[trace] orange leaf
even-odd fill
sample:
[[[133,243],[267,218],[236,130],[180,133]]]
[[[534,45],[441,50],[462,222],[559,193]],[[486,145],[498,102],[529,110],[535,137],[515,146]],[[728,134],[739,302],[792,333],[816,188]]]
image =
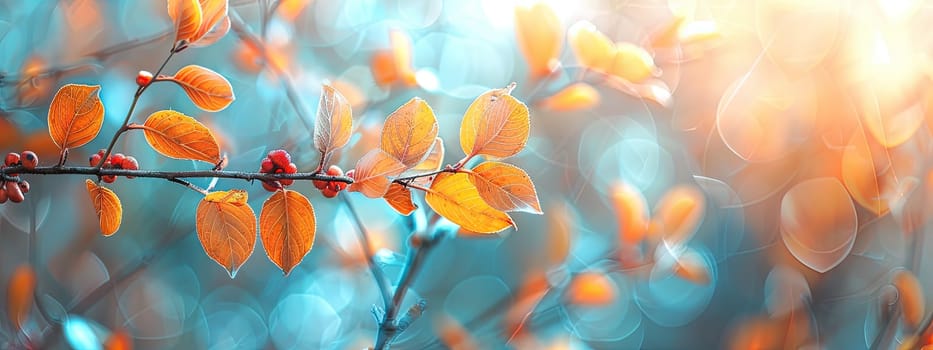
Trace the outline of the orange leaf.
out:
[[[196,33],[189,38],[189,42],[198,44],[198,46],[208,46],[202,40],[221,22],[221,29],[224,24],[220,21],[226,20],[227,29],[223,31],[229,30],[229,19],[227,18],[228,4],[228,0],[199,0],[199,4],[202,14],[202,20]],[[216,36],[210,40],[217,41],[222,35]]]
[[[313,138],[315,147],[322,155],[323,163],[327,163],[333,151],[344,146],[348,141],[352,132],[352,113],[350,104],[347,100],[339,91],[328,85],[323,85],[318,110],[316,117]]]
[[[180,86],[185,92],[193,103],[201,109],[210,112],[216,112],[224,109],[232,103],[235,99],[235,95],[229,82],[221,75],[209,69],[196,65],[189,65],[179,69],[171,80]]]
[[[410,170],[421,172],[429,172],[438,171],[442,166],[445,154],[445,149],[443,141],[439,136],[434,141],[432,148],[424,160],[413,167]]]
[[[617,292],[615,286],[606,275],[596,272],[584,272],[575,276],[571,281],[565,296],[568,302],[573,304],[587,306],[597,306],[606,305],[612,302],[616,297]]]
[[[79,147],[88,143],[98,134],[102,125],[105,110],[98,95],[100,88],[99,84],[94,86],[74,84],[68,84],[59,89],[52,101],[49,109],[48,118],[49,132],[54,142],[61,149],[65,149]]]
[[[563,29],[559,19],[552,8],[544,3],[537,3],[529,7],[521,6],[515,7],[515,26],[518,45],[528,64],[531,76],[537,78],[549,75],[558,64],[558,57],[561,51],[563,39]]]
[[[636,45],[629,43],[618,43],[616,46],[616,51],[609,69],[609,73],[632,83],[640,83],[657,74],[658,68],[655,66],[653,57],[644,49]]]
[[[568,86],[562,89],[553,95],[544,99],[540,102],[541,106],[547,109],[560,112],[565,112],[585,110],[592,108],[599,104],[600,100],[600,95],[598,91],[587,83],[579,82]]]
[[[145,137],[150,146],[162,155],[172,158],[198,160],[213,164],[218,163],[221,159],[219,146],[215,138],[209,129],[198,121],[179,112],[168,110],[154,112],[146,121],[143,127]]]
[[[437,175],[425,197],[427,203],[437,213],[466,230],[478,233],[493,233],[502,231],[510,226],[515,227],[514,223],[508,215],[490,206],[481,198],[478,189],[470,182],[468,174],[463,173],[442,173]]]
[[[664,240],[671,245],[686,243],[696,232],[704,216],[705,208],[705,199],[702,193],[694,187],[683,185],[672,188],[659,200],[654,209],[652,223],[663,235]]]
[[[892,280],[892,284],[897,288],[899,300],[903,313],[904,320],[911,328],[915,328],[922,322],[924,315],[925,304],[922,286],[916,276],[908,270],[901,270],[896,273]]]
[[[388,204],[395,210],[402,215],[409,215],[419,207],[412,202],[412,194],[410,190],[404,186],[393,182],[386,193],[383,197]]]
[[[254,212],[247,203],[248,196],[246,191],[238,190],[212,192],[199,202],[196,212],[196,231],[203,248],[209,257],[227,270],[231,278],[235,277],[236,273],[248,259],[253,251],[256,239],[256,218]]]
[[[168,13],[170,17],[175,25],[177,31],[175,41],[187,40],[192,42],[191,38],[195,36],[201,25],[203,16],[201,6],[197,0],[168,0]]]
[[[425,101],[419,98],[413,98],[389,115],[385,121],[381,138],[381,149],[398,160],[408,168],[416,165],[423,161],[433,145],[438,132],[437,122],[433,110]]]
[[[133,342],[132,337],[129,333],[122,329],[118,329],[113,332],[103,345],[104,350],[133,350]]]
[[[520,211],[538,214],[542,213],[534,184],[526,172],[520,168],[509,164],[492,161],[482,162],[468,173],[470,181],[474,184],[483,200],[495,209],[503,211]]]
[[[267,255],[286,275],[303,260],[304,256],[311,250],[315,236],[316,224],[314,210],[309,200],[299,192],[287,190],[278,190],[264,202],[260,216],[260,236]]]
[[[28,317],[33,304],[36,281],[35,273],[32,267],[28,265],[21,265],[15,269],[12,275],[7,288],[7,306],[8,314],[13,325],[16,329],[20,329]]]
[[[613,185],[610,194],[610,199],[613,205],[615,217],[619,220],[619,237],[624,244],[629,245],[637,245],[643,240],[647,232],[649,219],[649,211],[647,202],[640,190],[627,183],[620,183]]]
[[[465,113],[460,130],[461,147],[465,153],[470,158],[476,155],[484,155],[496,158],[506,158],[516,154],[523,149],[528,139],[530,128],[529,112],[526,105],[508,94],[514,88],[513,84],[506,88],[490,90],[474,100]]]
[[[119,228],[121,224],[123,211],[121,203],[119,199],[113,191],[105,187],[98,185],[88,178],[86,185],[88,193],[96,214],[99,219],[100,228],[104,236],[109,236],[115,233]]]
[[[398,160],[380,149],[374,149],[369,152],[359,160],[355,169],[354,182],[347,187],[347,190],[353,192],[359,192],[370,198],[378,198],[383,196],[388,190],[391,182],[388,177],[398,175],[407,168]]]
[[[190,46],[195,47],[204,47],[209,46],[215,43],[224,37],[229,31],[231,27],[231,22],[228,16],[224,16],[221,22],[208,32],[196,42],[191,44]]]
[[[579,63],[584,66],[595,71],[603,72],[607,72],[611,65],[616,52],[616,48],[612,41],[604,34],[597,29],[593,24],[587,21],[580,21],[571,26],[568,31],[568,41],[571,48]]]

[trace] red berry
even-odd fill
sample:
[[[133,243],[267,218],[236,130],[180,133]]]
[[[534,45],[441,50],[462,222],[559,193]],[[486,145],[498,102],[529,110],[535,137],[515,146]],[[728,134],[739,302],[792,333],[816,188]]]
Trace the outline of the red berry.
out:
[[[125,155],[121,153],[113,153],[109,159],[109,161],[113,167],[118,168],[122,168],[122,165],[125,158]]]
[[[263,181],[262,184],[263,188],[270,192],[274,192],[279,189],[281,188],[281,186],[278,182],[270,181]]]
[[[34,152],[30,151],[25,151],[21,153],[21,161],[24,167],[29,170],[33,170],[38,164],[38,157]]]
[[[8,199],[8,195],[4,187],[5,186],[0,186],[0,204],[1,204],[5,203]]]
[[[30,186],[28,182],[26,181],[22,181],[18,183],[18,186],[23,194],[28,193],[30,189]]]
[[[278,181],[284,186],[289,186],[293,184],[294,180],[295,179],[282,179]]]
[[[6,182],[5,188],[8,198],[11,202],[18,203],[24,201],[24,196],[19,186],[16,182]]]
[[[321,191],[325,198],[334,198],[337,194],[339,192],[334,191],[329,188],[326,188]]]
[[[287,167],[285,167],[285,172],[288,174],[294,174],[298,172],[297,166],[293,163],[289,163]]]
[[[268,153],[268,158],[271,159],[274,164],[279,168],[283,168],[287,167],[290,162],[291,164],[291,158],[287,151],[280,149],[274,150]]]
[[[135,157],[131,156],[126,156],[123,160],[121,166],[123,169],[132,170],[138,170],[139,168],[138,162]],[[135,176],[127,176],[128,179],[132,179],[136,177]]]
[[[144,70],[140,70],[136,78],[136,82],[138,86],[146,86],[152,81],[153,77],[152,73],[149,72]]]
[[[332,182],[333,186],[338,192],[343,190],[346,188],[347,184],[342,182]]]
[[[95,154],[91,156],[90,155],[89,162],[90,166],[96,166],[100,161],[102,156],[99,154]]]
[[[260,172],[265,173],[272,173],[274,166],[272,160],[268,158],[264,158],[261,162],[261,165]]]
[[[342,169],[338,166],[336,165],[332,165],[327,169],[326,174],[329,175],[336,176],[340,176],[344,175]]]
[[[327,181],[319,180],[312,180],[313,186],[320,190],[322,190],[326,188],[328,182]]]
[[[101,177],[103,182],[108,183],[112,183],[115,181],[116,177],[115,175],[105,175]]]
[[[12,152],[11,152],[6,155],[5,160],[5,165],[8,166],[13,166],[19,164],[20,160],[20,155],[16,153]]]

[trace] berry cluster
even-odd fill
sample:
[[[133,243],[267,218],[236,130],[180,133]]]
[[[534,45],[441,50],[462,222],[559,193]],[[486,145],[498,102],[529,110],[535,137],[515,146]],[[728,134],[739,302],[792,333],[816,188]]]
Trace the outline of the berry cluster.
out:
[[[314,186],[320,190],[325,197],[330,198],[335,197],[338,193],[346,188],[347,184],[342,182],[331,181],[313,180]],[[335,165],[331,165],[324,174],[334,176],[340,176],[344,174],[341,168]],[[355,170],[351,170],[347,173],[348,177]]]
[[[30,186],[28,182],[24,180],[16,181],[0,181],[0,204],[4,203],[8,200],[15,203],[23,202],[25,194],[29,192]],[[33,151],[25,151],[20,154],[11,152],[7,154],[4,160],[3,167],[21,166],[28,170],[34,169],[38,164],[38,157]],[[9,177],[18,177],[19,174],[13,173],[8,174]]]
[[[139,166],[137,160],[132,156],[126,156],[121,153],[115,153],[107,157],[102,166],[104,168],[134,170],[138,170]],[[99,163],[106,152],[107,151],[102,149],[88,159],[90,166],[95,166]],[[107,183],[112,183],[116,180],[116,175],[106,175],[101,176],[101,180]],[[127,176],[127,178],[131,179],[135,178],[132,176]]]
[[[267,157],[261,161],[260,172],[268,174],[292,174],[297,173],[297,166],[291,162],[291,157],[287,151],[279,149],[268,153]],[[263,186],[268,192],[273,192],[286,186],[290,185],[295,181],[292,179],[280,179],[282,180],[268,181],[263,180]]]

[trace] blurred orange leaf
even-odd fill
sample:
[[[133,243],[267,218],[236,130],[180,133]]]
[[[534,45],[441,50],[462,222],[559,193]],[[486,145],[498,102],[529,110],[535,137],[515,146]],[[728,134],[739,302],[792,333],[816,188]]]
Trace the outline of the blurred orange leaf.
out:
[[[423,161],[417,164],[409,170],[412,170],[422,172],[429,172],[438,171],[442,166],[445,154],[445,149],[443,141],[440,137],[436,137],[430,151]]]
[[[171,80],[180,86],[185,92],[193,103],[201,109],[210,112],[216,112],[224,109],[228,106],[235,100],[235,96],[231,86],[227,79],[218,73],[204,67],[196,65],[188,65],[178,70]]]
[[[227,17],[228,5],[228,0],[199,0],[202,16],[202,20],[195,34],[188,39],[194,46],[207,46],[219,40],[222,36],[226,34],[230,27],[229,17]]]
[[[52,101],[49,109],[48,118],[49,132],[54,142],[62,149],[79,147],[88,143],[98,134],[102,125],[105,110],[98,95],[100,88],[99,84],[94,86],[74,84],[68,84],[59,89]]]
[[[526,105],[513,97],[509,94],[514,87],[514,83],[505,88],[491,90],[477,97],[467,110],[463,118],[460,131],[461,146],[468,158],[478,155],[483,155],[496,158],[506,158],[516,154],[523,149],[528,139],[530,128],[530,122],[529,111]]]
[[[842,178],[846,188],[856,202],[861,206],[880,216],[885,214],[889,211],[888,196],[897,189],[898,180],[894,173],[889,153],[882,148],[870,143],[868,137],[862,132],[855,132],[844,149],[842,157]]]
[[[606,35],[601,32],[591,23],[587,21],[581,21],[572,25],[568,31],[568,38],[569,44],[576,57],[579,64],[598,72],[607,72],[611,65],[616,52],[616,48],[614,44]]]
[[[575,220],[571,207],[568,203],[560,202],[557,204],[553,205],[553,209],[549,209],[548,222],[548,250],[547,254],[550,265],[563,264],[570,252],[573,239]]]
[[[912,328],[916,328],[923,321],[925,306],[924,293],[921,284],[915,275],[909,271],[905,270],[899,270],[892,279],[892,284],[897,288],[899,300],[902,310],[905,322]]]
[[[196,35],[200,28],[203,16],[201,6],[197,0],[168,0],[168,13],[176,28],[176,34],[175,41],[187,40],[190,41]]]
[[[624,42],[616,44],[616,51],[609,69],[609,73],[632,83],[641,83],[656,74],[659,69],[655,66],[653,57],[643,48],[631,43]]]
[[[427,203],[437,213],[466,230],[478,233],[493,233],[502,231],[510,226],[515,227],[514,223],[508,215],[488,205],[481,197],[476,187],[471,183],[467,174],[463,173],[442,173],[437,175],[425,197]]]
[[[352,132],[352,113],[350,104],[347,100],[339,91],[328,85],[323,85],[321,94],[318,111],[316,116],[313,139],[315,148],[322,154],[322,163],[327,163],[333,151],[342,147],[348,142]]]
[[[631,245],[639,244],[644,239],[647,232],[649,220],[649,211],[647,202],[640,190],[627,183],[617,183],[611,188],[610,197],[616,218],[619,220],[619,237],[624,244]]]
[[[111,333],[111,334],[103,345],[104,350],[133,350],[133,342],[132,337],[126,330],[122,329],[118,329]]]
[[[213,164],[218,163],[221,159],[219,146],[214,136],[208,128],[196,120],[177,111],[163,110],[151,114],[142,127],[147,141],[151,147],[161,154],[170,158],[198,160]]]
[[[407,168],[417,165],[423,161],[434,144],[438,131],[438,125],[433,110],[425,101],[419,98],[413,98],[390,114],[385,121],[381,138],[381,149],[401,162]]]
[[[391,182],[388,177],[398,175],[407,168],[397,159],[380,149],[374,149],[369,152],[360,159],[356,165],[354,177],[354,182],[347,187],[347,190],[353,192],[359,192],[370,198],[378,198],[383,196],[388,190]]]
[[[33,304],[35,287],[36,287],[36,279],[35,272],[31,266],[27,265],[21,265],[15,269],[7,287],[7,309],[10,320],[16,329],[20,329],[27,319]]]
[[[378,51],[374,53],[371,59],[371,68],[375,82],[379,85],[385,87],[396,83],[400,83],[407,86],[415,86],[416,82],[414,70],[412,66],[412,45],[411,38],[402,30],[394,29],[389,32],[389,48]]]
[[[538,214],[542,213],[535,187],[531,179],[525,171],[513,165],[492,161],[488,161],[480,164],[468,172],[470,181],[474,184],[483,200],[493,208],[503,211],[520,211]]]
[[[248,196],[245,190],[232,190],[230,191],[219,191],[208,194],[199,204],[196,211],[196,231],[203,248],[209,257],[227,270],[232,279],[252,253],[255,245],[256,237],[256,218],[254,212],[247,203]]]
[[[705,208],[705,198],[701,191],[692,186],[682,185],[668,190],[655,206],[652,224],[662,233],[664,240],[671,244],[683,244],[694,235],[704,216]]]
[[[605,274],[597,272],[582,272],[573,277],[566,292],[565,297],[568,302],[573,304],[587,306],[600,306],[610,304],[616,297],[616,288],[610,280]]]
[[[699,285],[708,285],[711,281],[709,272],[703,259],[695,254],[684,254],[679,256],[673,267],[673,273],[681,278]]]
[[[401,184],[392,183],[386,193],[383,197],[390,206],[399,213],[406,216],[412,213],[412,212],[419,207],[412,202],[412,194],[410,190]]]
[[[105,187],[100,186],[90,179],[86,179],[86,185],[88,193],[96,214],[99,220],[100,227],[103,235],[109,236],[115,233],[121,226],[123,209],[120,200],[113,191]]]
[[[549,75],[558,64],[558,57],[561,51],[563,40],[563,30],[561,22],[554,11],[548,4],[538,2],[528,7],[519,5],[515,9],[515,27],[518,45],[528,64],[531,76],[537,78]]]
[[[565,112],[585,110],[592,108],[599,104],[600,100],[600,95],[598,91],[587,83],[580,82],[569,85],[556,93],[544,99],[540,103],[541,106],[547,109],[560,112]]]
[[[309,200],[298,192],[285,189],[277,191],[264,202],[260,216],[260,236],[267,255],[286,275],[299,264],[311,249],[314,242],[316,227],[316,221],[313,208]]]

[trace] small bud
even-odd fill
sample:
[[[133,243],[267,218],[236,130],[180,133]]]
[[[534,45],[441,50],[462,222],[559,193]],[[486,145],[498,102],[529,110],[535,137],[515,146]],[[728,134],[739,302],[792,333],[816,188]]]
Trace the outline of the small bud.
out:
[[[136,78],[136,82],[138,86],[145,86],[151,83],[153,77],[152,73],[149,72],[144,70],[140,70]]]

